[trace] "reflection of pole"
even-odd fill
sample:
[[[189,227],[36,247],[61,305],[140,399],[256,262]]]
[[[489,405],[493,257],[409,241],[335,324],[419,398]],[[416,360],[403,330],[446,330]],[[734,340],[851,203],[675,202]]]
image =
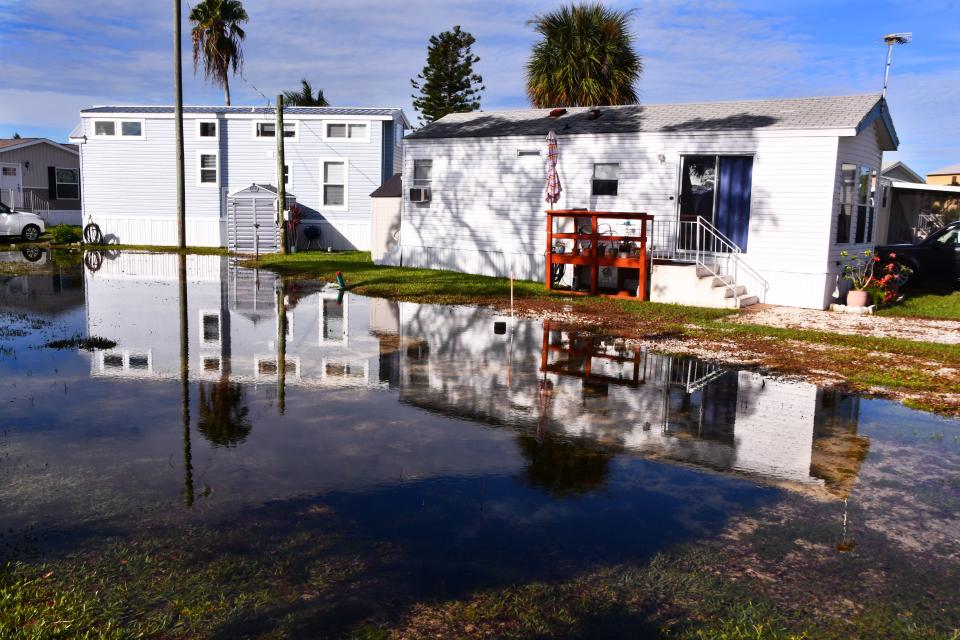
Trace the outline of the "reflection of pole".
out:
[[[281,279],[279,283],[277,308],[278,318],[278,326],[277,349],[278,353],[277,370],[278,377],[277,382],[277,399],[279,412],[282,416],[285,411],[285,387],[286,365],[286,346],[287,324],[285,294],[286,290],[285,282]]]
[[[180,254],[178,268],[179,291],[180,333],[180,393],[184,456],[185,477],[184,486],[184,501],[187,506],[193,506],[194,493],[192,473],[192,460],[190,436],[189,359],[189,352],[186,265],[186,254]]]

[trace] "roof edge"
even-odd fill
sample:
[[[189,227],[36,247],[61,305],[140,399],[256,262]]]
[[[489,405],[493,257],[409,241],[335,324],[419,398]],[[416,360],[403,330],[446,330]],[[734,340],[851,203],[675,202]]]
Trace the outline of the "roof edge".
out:
[[[79,151],[71,148],[61,143],[56,142],[47,138],[32,138],[26,140],[22,143],[8,146],[0,148],[0,153],[4,153],[29,147],[38,144],[44,143],[49,144],[69,153],[79,156]]]

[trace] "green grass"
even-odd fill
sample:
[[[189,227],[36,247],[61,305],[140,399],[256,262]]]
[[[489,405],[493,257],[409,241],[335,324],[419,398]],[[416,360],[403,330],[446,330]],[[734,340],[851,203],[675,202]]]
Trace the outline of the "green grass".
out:
[[[920,291],[907,293],[907,297],[901,304],[880,310],[876,313],[885,316],[960,320],[960,291]]]

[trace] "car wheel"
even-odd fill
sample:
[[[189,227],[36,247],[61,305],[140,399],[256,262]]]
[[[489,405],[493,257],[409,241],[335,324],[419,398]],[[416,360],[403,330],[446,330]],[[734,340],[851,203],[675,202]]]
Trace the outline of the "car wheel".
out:
[[[22,237],[24,241],[31,242],[35,242],[39,237],[41,233],[40,229],[37,225],[29,224],[22,231]]]
[[[896,275],[894,282],[897,288],[901,288],[911,281],[911,276],[916,276],[916,267],[907,263],[896,261],[895,264]],[[904,272],[903,268],[910,269],[910,272]]]

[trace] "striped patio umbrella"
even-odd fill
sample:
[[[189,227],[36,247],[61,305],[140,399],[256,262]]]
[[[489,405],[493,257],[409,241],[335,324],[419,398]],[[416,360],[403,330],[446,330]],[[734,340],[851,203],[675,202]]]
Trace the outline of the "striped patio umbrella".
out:
[[[555,131],[551,129],[548,133],[547,138],[548,149],[547,158],[547,173],[546,192],[545,199],[551,206],[555,204],[559,201],[562,190],[559,177],[557,170],[557,166],[559,155],[557,137]]]

